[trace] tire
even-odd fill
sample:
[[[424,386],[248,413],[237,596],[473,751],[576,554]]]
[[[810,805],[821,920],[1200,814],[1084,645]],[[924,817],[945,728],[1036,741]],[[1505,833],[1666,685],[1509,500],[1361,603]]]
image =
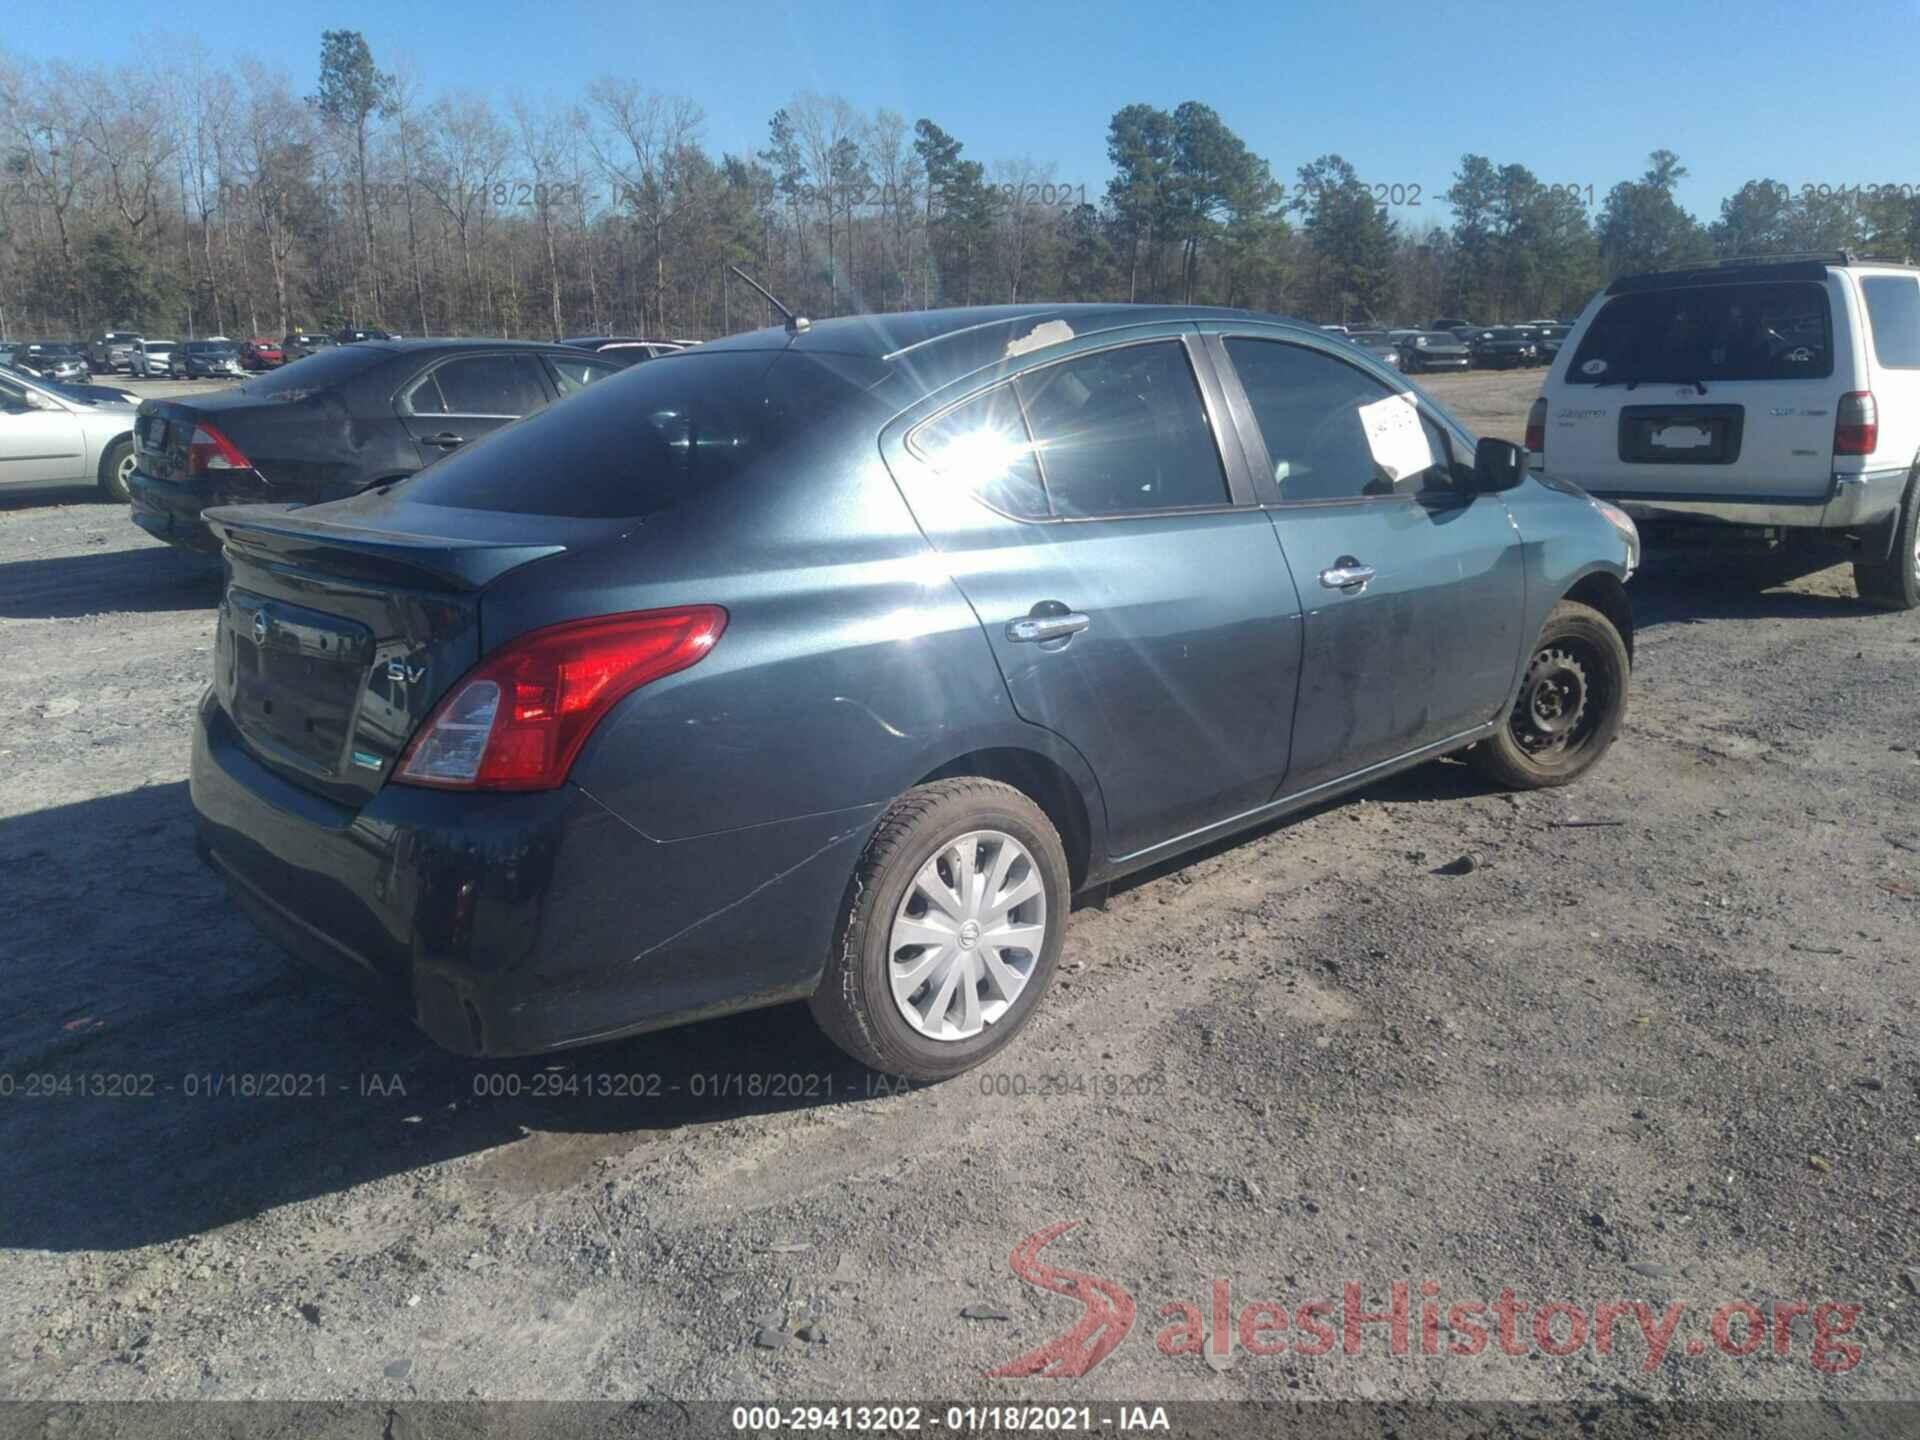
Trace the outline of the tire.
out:
[[[1887,610],[1908,611],[1920,607],[1920,475],[1910,480],[1895,526],[1892,554],[1885,563],[1854,562],[1856,589],[1861,599]]]
[[[1506,788],[1521,790],[1556,787],[1573,782],[1597,764],[1614,740],[1626,714],[1631,665],[1624,639],[1606,616],[1585,604],[1563,600],[1553,608],[1531,653],[1518,693],[1500,732],[1468,750],[1467,758],[1482,774]]]
[[[128,503],[131,499],[127,478],[133,468],[134,452],[130,437],[121,437],[110,444],[100,462],[98,484],[104,499],[110,502]]]
[[[850,881],[831,957],[809,1007],[822,1030],[846,1053],[876,1071],[926,1082],[948,1079],[988,1059],[1015,1038],[1050,984],[1063,943],[1071,892],[1069,867],[1059,835],[1042,810],[1022,792],[998,782],[964,776],[923,785],[899,797],[877,826]],[[950,858],[965,848],[988,884],[1010,839],[1017,851],[998,894],[1006,895],[1037,878],[1038,890],[1005,911],[1006,934],[1039,929],[1039,944],[999,948],[979,943],[998,930],[991,903],[953,906],[950,916],[929,903],[927,885],[951,876]],[[923,959],[934,965],[919,989],[896,1001],[893,977]],[[902,943],[902,937],[938,931],[955,935],[952,947]],[[1000,975],[1022,980],[1009,1003]],[[942,967],[935,956],[951,947],[952,965]],[[950,971],[957,972],[942,994],[935,989]],[[929,1024],[954,1032],[943,1037],[929,1032]],[[921,1014],[921,1025],[908,1020],[907,1007]],[[962,997],[972,988],[972,1015]],[[984,932],[975,916],[989,919]]]

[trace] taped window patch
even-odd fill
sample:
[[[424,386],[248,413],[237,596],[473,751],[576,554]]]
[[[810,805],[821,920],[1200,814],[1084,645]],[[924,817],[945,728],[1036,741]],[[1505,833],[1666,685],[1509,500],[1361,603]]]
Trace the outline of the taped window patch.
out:
[[[1396,483],[1428,469],[1435,463],[1429,439],[1415,404],[1406,394],[1395,394],[1385,399],[1360,407],[1357,412],[1374,462]]]
[[[1024,335],[1009,341],[1005,349],[1005,358],[1011,358],[1039,349],[1073,339],[1075,332],[1065,320],[1054,319],[1040,323]]]

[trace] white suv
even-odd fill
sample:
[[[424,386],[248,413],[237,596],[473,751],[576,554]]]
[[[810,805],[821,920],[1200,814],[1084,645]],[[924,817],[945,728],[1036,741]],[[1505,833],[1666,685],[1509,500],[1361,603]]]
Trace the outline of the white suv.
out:
[[[1527,440],[1534,468],[1576,484],[1647,522],[1686,520],[1768,531],[1781,540],[1794,530],[1847,545],[1861,597],[1895,609],[1920,605],[1920,268],[1837,253],[1732,261],[1695,269],[1621,277],[1593,299],[1567,337],[1528,417]]]

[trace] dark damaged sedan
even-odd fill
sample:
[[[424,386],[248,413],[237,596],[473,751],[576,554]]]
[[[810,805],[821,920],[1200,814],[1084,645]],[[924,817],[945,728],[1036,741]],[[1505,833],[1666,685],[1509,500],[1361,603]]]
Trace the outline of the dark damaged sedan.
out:
[[[455,449],[622,368],[571,348],[525,341],[370,341],[329,348],[231,388],[188,398],[146,400],[135,425],[135,470],[129,480],[133,521],[157,537],[186,549],[215,551],[219,544],[200,517],[205,507],[241,503],[316,503],[343,498],[407,476]]]
[[[734,1010],[802,999],[842,1048],[879,1070],[933,1080],[974,1066],[1018,1032],[1050,986],[1076,893],[1441,754],[1463,751],[1502,785],[1556,786],[1586,773],[1612,743],[1627,704],[1635,534],[1622,514],[1527,471],[1517,447],[1469,433],[1385,365],[1313,327],[1230,311],[1065,305],[883,315],[752,333],[625,371],[408,479],[331,505],[212,511],[227,560],[213,683],[199,710],[191,779],[201,851],[263,928],[311,964],[365,982],[452,1050],[492,1056],[569,1046]]]

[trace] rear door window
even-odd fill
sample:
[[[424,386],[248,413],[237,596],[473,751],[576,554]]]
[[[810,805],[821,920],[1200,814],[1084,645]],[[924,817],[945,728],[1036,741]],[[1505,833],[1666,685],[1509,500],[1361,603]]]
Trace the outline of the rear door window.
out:
[[[1180,341],[1168,340],[1125,346],[1067,360],[1020,377],[1016,386],[1039,457],[1052,514],[1062,517],[1110,516],[1170,508],[1224,506],[1231,503],[1225,473],[1192,366]]]
[[[459,357],[441,364],[407,393],[406,406],[411,413],[500,418],[518,418],[542,407],[548,399],[536,356],[497,354]]]
[[[1631,381],[1684,383],[1814,379],[1830,376],[1833,370],[1832,325],[1827,291],[1817,283],[1793,281],[1686,286],[1616,295],[1606,302],[1586,332],[1564,379],[1573,384],[1614,384]]]
[[[1869,276],[1861,279],[1860,284],[1868,312],[1877,360],[1884,368],[1920,368],[1920,278],[1904,276]]]

